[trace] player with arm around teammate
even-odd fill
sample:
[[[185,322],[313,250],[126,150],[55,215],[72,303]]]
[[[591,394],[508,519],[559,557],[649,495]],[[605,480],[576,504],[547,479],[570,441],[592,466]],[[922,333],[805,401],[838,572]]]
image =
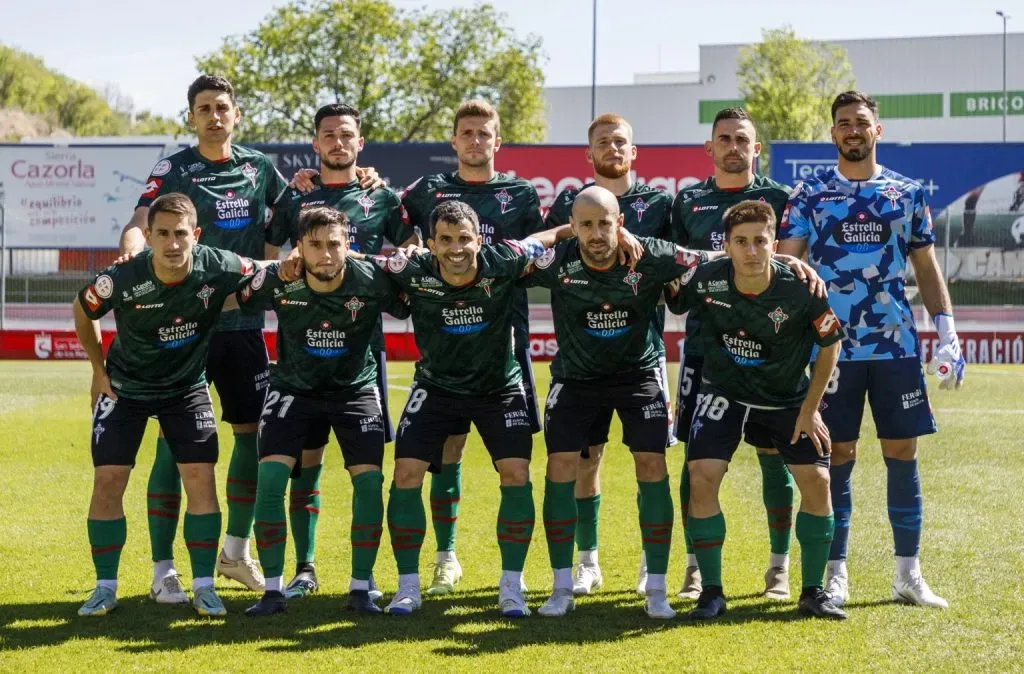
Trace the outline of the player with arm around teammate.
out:
[[[831,478],[832,499],[836,514],[836,534],[830,552],[826,588],[839,606],[850,596],[846,560],[852,504],[852,474],[866,395],[870,404],[887,470],[887,502],[896,559],[891,596],[898,601],[943,609],[949,604],[931,590],[920,572],[919,554],[922,523],[922,494],[917,461],[917,438],[937,431],[927,394],[914,318],[905,290],[908,263],[912,265],[924,306],[934,318],[941,344],[927,370],[946,373],[941,387],[960,387],[966,367],[953,321],[951,300],[935,255],[931,216],[921,184],[876,163],[876,142],[882,133],[875,100],[861,91],[839,93],[832,105],[832,137],[839,154],[837,166],[796,186],[779,231],[780,251],[806,256],[828,284],[830,302],[846,332],[838,364],[824,396],[822,415],[834,439]]]
[[[117,576],[121,550],[128,535],[122,500],[149,417],[157,417],[188,497],[183,533],[192,563],[194,606],[201,615],[221,616],[227,613],[212,584],[222,518],[215,490],[214,466],[218,457],[217,431],[205,373],[207,349],[225,302],[234,303],[233,294],[242,278],[260,264],[231,252],[198,244],[197,212],[187,196],[172,192],[153,201],[148,211],[145,235],[150,249],[99,274],[93,283],[82,289],[73,305],[76,332],[94,369],[91,390],[94,407],[91,444],[95,478],[88,520],[88,532],[98,585],[78,613],[84,616],[103,615],[116,607]],[[113,310],[118,332],[104,360],[98,319]]]
[[[403,316],[407,313],[397,286],[370,261],[347,259],[349,224],[346,214],[323,206],[302,211],[295,236],[305,272],[301,279],[287,284],[265,269],[247,281],[237,293],[242,311],[274,310],[278,317],[279,362],[271,377],[258,435],[260,463],[256,501],[255,534],[261,563],[267,575],[266,591],[260,601],[245,612],[250,616],[267,616],[286,610],[282,579],[287,531],[284,515],[284,495],[290,476],[305,469],[300,460],[312,430],[325,426],[336,433],[353,486],[351,533],[352,569],[348,607],[363,613],[381,613],[369,595],[371,575],[380,542],[384,510],[382,495],[385,428],[373,343],[381,311]]]
[[[776,216],[769,204],[745,200],[726,211],[723,220],[727,258],[700,266],[669,306],[675,311],[690,310],[700,320],[705,366],[690,431],[687,457],[691,496],[686,522],[704,581],[700,599],[688,616],[694,619],[712,619],[726,612],[721,570],[726,524],[718,499],[720,485],[741,438],[757,447],[775,447],[785,460],[801,494],[801,507],[796,519],[796,536],[801,545],[803,587],[798,610],[808,615],[838,619],[847,617],[822,589],[822,580],[834,527],[829,490],[829,433],[817,410],[839,351],[840,327],[826,300],[815,297],[788,268],[774,261]],[[810,383],[805,371],[815,344],[820,349]]]

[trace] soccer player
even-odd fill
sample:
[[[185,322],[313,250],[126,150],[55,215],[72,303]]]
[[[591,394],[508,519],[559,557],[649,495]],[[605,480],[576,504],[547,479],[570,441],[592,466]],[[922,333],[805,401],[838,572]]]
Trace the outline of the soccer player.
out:
[[[832,104],[832,139],[838,150],[838,166],[799,184],[794,190],[779,232],[780,250],[801,256],[804,252],[828,285],[830,302],[846,332],[839,361],[824,395],[822,415],[833,439],[831,490],[836,519],[835,536],[829,556],[826,589],[839,606],[849,597],[846,561],[851,509],[851,481],[866,393],[871,407],[887,470],[887,506],[895,544],[896,567],[892,587],[892,598],[917,605],[945,608],[948,602],[933,593],[920,574],[919,555],[922,518],[922,496],[917,463],[917,437],[936,432],[921,366],[919,346],[913,315],[904,291],[909,260],[926,310],[933,316],[941,343],[928,371],[940,367],[953,373],[941,386],[958,388],[963,382],[965,366],[954,324],[951,301],[934,253],[934,231],[923,188],[915,181],[876,164],[876,142],[883,130],[877,115],[877,103],[864,92],[850,91],[839,94]]]
[[[189,196],[197,208],[203,243],[253,258],[276,257],[276,249],[265,247],[265,216],[283,193],[287,185],[266,155],[231,143],[232,132],[241,117],[231,84],[220,76],[202,75],[188,89],[188,122],[197,132],[198,144],[161,160],[155,165],[132,218],[123,231],[120,244],[122,253],[138,253],[145,245],[140,228],[155,197],[177,191]],[[255,590],[263,590],[263,575],[250,557],[248,541],[251,530],[257,478],[256,431],[269,373],[269,361],[262,335],[263,317],[231,312],[223,315],[209,343],[208,379],[217,389],[223,410],[222,418],[233,426],[234,442],[227,478],[228,518],[224,547],[217,559],[217,572]],[[154,571],[151,597],[164,604],[188,601],[179,583],[173,560],[173,545],[179,514],[181,484],[166,437],[160,436],[147,491],[149,527]]]
[[[421,353],[409,398],[400,420],[396,441],[394,478],[387,509],[387,520],[399,575],[398,590],[385,610],[392,614],[410,614],[421,606],[418,562],[426,525],[421,493],[425,472],[440,472],[446,437],[474,423],[499,474],[501,495],[497,524],[497,535],[503,568],[499,583],[499,605],[506,618],[530,615],[522,590],[522,571],[532,535],[535,514],[529,470],[533,433],[521,367],[513,352],[513,306],[518,297],[517,281],[558,235],[568,235],[568,228],[539,233],[520,241],[508,240],[485,246],[477,213],[464,201],[444,201],[432,211],[429,221],[429,253],[409,258],[400,253],[376,260],[408,294],[417,345]]]
[[[592,165],[595,184],[608,189],[617,197],[625,228],[635,235],[670,240],[672,196],[667,192],[636,182],[631,170],[638,153],[633,141],[633,128],[622,116],[610,113],[598,116],[590,124],[587,134],[588,139],[587,160]],[[588,594],[604,584],[598,557],[598,526],[601,501],[599,471],[611,422],[612,408],[606,408],[595,422],[588,440],[588,447],[582,452],[575,490],[578,514],[576,541],[579,558],[573,572],[573,593],[579,595]],[[651,328],[659,363],[659,379],[666,394],[666,404],[670,404],[667,366],[663,336],[664,328],[664,307],[658,307],[651,316]],[[546,218],[546,225],[550,227],[569,223],[573,201],[581,190],[571,187],[562,191],[556,198]],[[646,572],[641,570],[641,586]],[[669,436],[669,444],[673,444],[675,439]],[[642,560],[641,569],[647,569]]]
[[[477,214],[483,244],[496,244],[504,239],[519,240],[545,229],[539,209],[539,198],[534,187],[526,180],[495,171],[495,156],[501,145],[499,115],[492,105],[482,100],[471,100],[460,105],[454,117],[452,143],[458,162],[458,171],[425,176],[408,187],[402,197],[411,223],[426,232],[431,211],[438,204],[448,200],[459,200],[468,204]],[[441,595],[451,593],[463,574],[455,552],[456,529],[461,492],[461,459],[469,428],[467,423],[452,429],[452,437],[447,441],[440,471],[432,476],[430,493],[431,515],[437,546],[433,578],[426,594]],[[513,349],[522,373],[530,428],[533,433],[540,432],[540,423],[529,353],[528,307],[525,288],[513,290]]]
[[[322,205],[302,210],[295,233],[305,278],[288,284],[273,276],[273,267],[251,277],[237,293],[239,306],[248,314],[273,308],[278,317],[279,362],[272,373],[258,433],[260,460],[256,501],[255,532],[260,562],[266,574],[266,591],[260,601],[246,611],[249,616],[266,616],[285,611],[286,597],[282,583],[287,528],[284,519],[284,494],[290,475],[313,469],[319,473],[320,464],[302,465],[311,435],[333,428],[353,483],[351,535],[352,569],[348,606],[362,613],[381,613],[370,597],[370,579],[379,546],[384,510],[382,495],[385,434],[384,408],[377,372],[378,343],[381,310],[401,316],[407,315],[396,285],[370,261],[346,260],[351,225],[346,214]],[[296,528],[293,517],[293,533],[300,534],[309,531]]]
[[[639,492],[640,528],[650,574],[646,587],[646,611],[650,617],[669,618],[676,615],[667,602],[664,582],[670,547],[673,512],[665,459],[668,436],[668,416],[664,389],[658,377],[658,349],[649,324],[665,283],[691,273],[703,256],[658,239],[640,238],[645,252],[633,268],[622,266],[616,259],[618,234],[624,220],[615,194],[597,185],[581,190],[573,204],[571,223],[576,238],[562,243],[539,259],[529,280],[551,290],[554,323],[559,350],[551,366],[552,379],[545,412],[545,435],[548,457],[543,513],[550,560],[554,571],[554,592],[539,611],[544,616],[561,616],[575,607],[571,570],[577,515],[575,488],[580,452],[587,447],[594,421],[615,410],[623,423],[623,442],[634,455]]]
[[[723,250],[725,239],[722,216],[728,208],[744,200],[764,200],[781,219],[790,192],[789,188],[753,172],[753,163],[761,149],[752,120],[744,109],[734,107],[721,110],[714,119],[711,139],[705,142],[705,151],[714,161],[714,174],[703,181],[682,189],[675,199],[672,213],[673,241],[690,248],[702,250]],[[762,476],[762,495],[767,514],[770,549],[770,557],[765,576],[765,597],[782,600],[790,598],[788,571],[794,483],[783,459],[774,448],[767,446],[756,449]],[[680,365],[677,397],[676,436],[686,441],[702,376],[704,357],[699,323],[694,312],[687,315],[684,354]],[[698,599],[702,588],[701,576],[690,538],[685,536],[687,563],[680,597]],[[681,483],[681,505],[685,535],[689,483],[684,464],[684,473]]]
[[[150,248],[123,264],[110,267],[98,275],[94,282],[82,289],[73,305],[76,331],[93,367],[91,392],[94,409],[91,444],[95,478],[88,522],[88,533],[98,585],[78,613],[86,616],[103,615],[116,607],[117,576],[120,554],[127,535],[122,500],[149,416],[156,416],[188,497],[184,533],[192,565],[194,606],[201,615],[224,615],[226,611],[213,586],[214,567],[222,520],[215,490],[214,466],[218,457],[217,431],[205,373],[208,346],[225,301],[232,297],[242,278],[254,269],[254,261],[230,252],[198,244],[197,211],[187,196],[172,192],[149,203],[145,239]],[[118,332],[104,361],[98,318],[113,310]]]
[[[278,247],[289,241],[295,246],[300,237],[297,226],[302,213],[312,207],[326,206],[347,214],[347,248],[372,257],[380,252],[385,240],[398,247],[420,243],[413,228],[404,222],[400,197],[388,188],[369,189],[361,186],[356,173],[356,162],[364,143],[361,133],[361,116],[359,111],[345,104],[333,103],[320,108],[314,117],[315,133],[312,146],[320,158],[320,172],[312,177],[312,191],[290,190],[276,207],[267,235],[267,243]],[[289,515],[296,551],[296,573],[285,589],[287,599],[301,597],[319,588],[314,563],[317,519],[321,505],[319,484],[325,446],[331,427],[325,419],[310,425],[310,434],[301,457],[301,475],[292,480]],[[385,443],[394,440],[387,404],[388,395],[383,324],[378,320],[372,343],[383,423]]]
[[[821,588],[834,526],[829,494],[829,434],[817,409],[839,354],[840,326],[827,301],[814,296],[786,266],[770,259],[775,247],[776,214],[766,202],[746,200],[726,210],[723,220],[727,258],[700,266],[669,306],[675,311],[689,310],[700,322],[705,366],[687,444],[690,499],[687,524],[704,582],[698,603],[688,616],[695,619],[713,619],[726,611],[721,572],[726,523],[718,499],[719,488],[742,436],[755,447],[776,447],[793,475],[802,497],[795,530],[801,546],[803,587],[798,610],[807,615],[845,620],[846,616]],[[814,345],[820,347],[811,382],[805,373]]]

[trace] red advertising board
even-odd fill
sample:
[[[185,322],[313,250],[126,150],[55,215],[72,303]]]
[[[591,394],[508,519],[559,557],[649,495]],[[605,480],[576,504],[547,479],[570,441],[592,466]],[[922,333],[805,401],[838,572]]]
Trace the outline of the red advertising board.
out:
[[[579,187],[592,178],[593,168],[586,160],[586,146],[503,146],[496,155],[496,166],[499,171],[511,173],[531,181],[538,191],[542,208],[548,208],[557,194],[567,187]],[[713,164],[701,146],[647,146],[638,148],[638,156],[633,165],[636,180],[667,191],[674,195],[683,187],[706,178],[713,170]]]
[[[73,331],[10,330],[0,332],[0,360],[52,360],[85,359],[85,355]],[[962,348],[968,363],[995,364],[1024,364],[1024,331],[994,331],[990,332],[968,332],[960,334]],[[419,357],[412,332],[402,333],[386,333],[387,358],[392,361],[413,361]],[[534,361],[550,361],[558,351],[554,333],[532,333],[530,341],[530,352]],[[665,337],[668,361],[679,361],[684,334],[680,332],[666,332]],[[920,333],[923,360],[929,359],[938,346],[937,334],[933,332]],[[276,332],[264,332],[271,359],[276,358]],[[108,346],[114,335],[114,331],[103,331],[104,345]]]

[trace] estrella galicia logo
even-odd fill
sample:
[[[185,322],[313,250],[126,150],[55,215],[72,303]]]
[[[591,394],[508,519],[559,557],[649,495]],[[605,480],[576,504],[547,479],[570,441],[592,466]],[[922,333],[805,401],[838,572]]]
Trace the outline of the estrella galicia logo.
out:
[[[345,355],[349,350],[345,343],[346,335],[344,331],[334,328],[329,321],[324,320],[319,324],[319,329],[307,328],[306,333],[306,343],[303,348],[310,355],[321,358],[335,358]]]
[[[602,339],[613,339],[618,338],[626,334],[631,330],[629,309],[616,309],[609,301],[601,304],[600,311],[586,311],[584,317],[584,330],[588,335]]]
[[[887,223],[879,221],[870,213],[866,211],[860,211],[850,219],[839,222],[834,230],[833,237],[836,243],[844,250],[854,253],[867,253],[877,251],[884,247],[890,237],[891,229]]]
[[[446,307],[442,309],[442,321],[441,330],[447,334],[460,335],[467,335],[481,332],[489,325],[489,321],[485,320],[483,307],[469,304],[463,300],[457,300],[452,307]]]
[[[233,230],[242,229],[248,226],[253,220],[250,211],[251,199],[240,196],[233,190],[228,189],[225,193],[223,198],[216,201],[216,218],[213,223],[217,228]]]
[[[726,351],[735,363],[742,367],[754,367],[763,364],[767,358],[767,352],[765,346],[755,339],[751,338],[745,329],[740,329],[721,335],[722,348]]]

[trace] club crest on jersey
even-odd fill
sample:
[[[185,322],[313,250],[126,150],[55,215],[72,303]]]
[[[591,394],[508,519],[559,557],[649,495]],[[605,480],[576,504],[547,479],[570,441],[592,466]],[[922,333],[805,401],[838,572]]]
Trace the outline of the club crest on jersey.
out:
[[[631,287],[636,296],[638,293],[638,286],[643,274],[635,271],[636,270],[630,270],[623,279],[623,282]]]
[[[209,309],[209,300],[214,294],[215,290],[208,285],[204,284],[200,291],[198,292],[196,296],[203,301],[204,309]]]
[[[256,181],[258,174],[258,170],[249,163],[247,162],[243,167],[241,171],[244,177],[248,179],[252,185],[255,190],[256,187]]]
[[[374,199],[367,194],[363,193],[357,200],[358,204],[363,207],[364,213],[364,218],[368,218],[370,210],[374,205],[375,203]]]
[[[650,206],[644,201],[642,197],[638,197],[635,201],[630,204],[630,207],[635,211],[637,215],[638,221],[641,221],[644,213]]]
[[[485,277],[481,279],[477,286],[483,289],[487,297],[490,298],[491,296],[491,287],[493,283],[494,279]]]
[[[501,207],[501,213],[505,214],[513,199],[512,195],[508,193],[507,189],[503,189],[495,194],[495,196]]]
[[[881,191],[882,196],[883,196],[889,200],[892,207],[896,209],[898,200],[902,197],[902,193],[895,185],[889,184],[885,189]]]
[[[343,305],[351,314],[351,320],[355,321],[359,311],[366,306],[358,297],[354,296]]]
[[[775,333],[778,334],[780,330],[782,323],[790,317],[786,314],[785,314],[781,307],[777,307],[767,315],[773,321],[775,328]]]

